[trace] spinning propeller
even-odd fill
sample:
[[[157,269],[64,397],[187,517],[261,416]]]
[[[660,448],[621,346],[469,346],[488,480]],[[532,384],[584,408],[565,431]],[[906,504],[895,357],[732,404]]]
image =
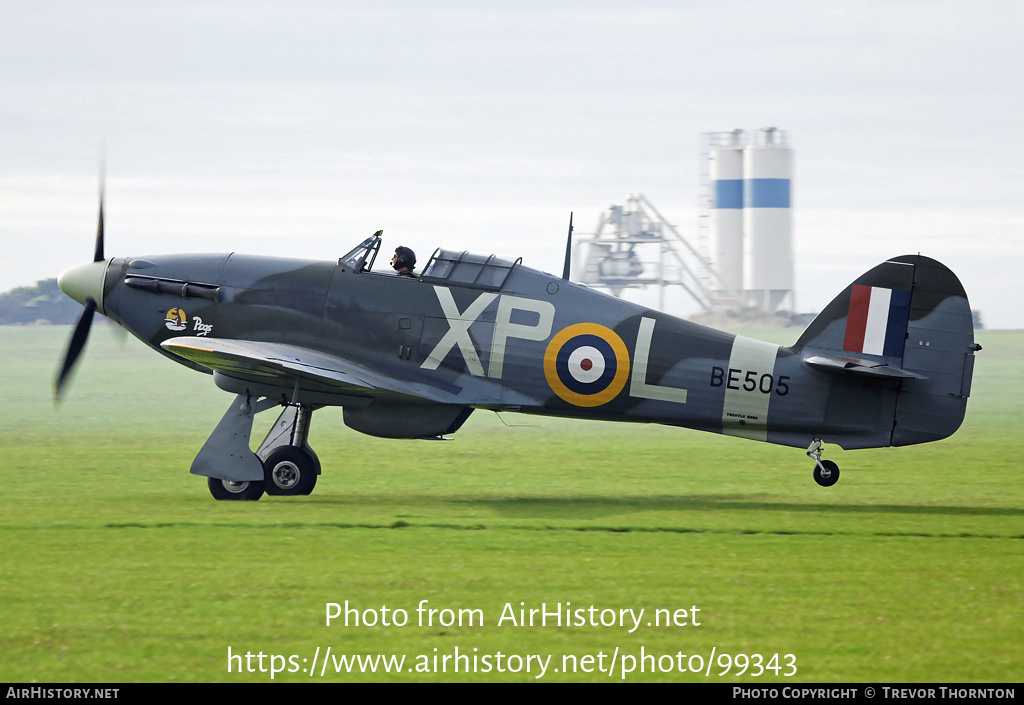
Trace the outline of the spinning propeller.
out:
[[[104,259],[104,230],[103,211],[104,189],[101,178],[99,217],[93,261],[75,266],[61,273],[58,279],[58,286],[66,294],[77,301],[84,304],[84,309],[76,325],[66,350],[62,364],[54,380],[53,392],[55,404],[61,400],[65,391],[71,374],[85,346],[91,326],[94,314],[98,309],[102,314],[103,282],[108,261]]]

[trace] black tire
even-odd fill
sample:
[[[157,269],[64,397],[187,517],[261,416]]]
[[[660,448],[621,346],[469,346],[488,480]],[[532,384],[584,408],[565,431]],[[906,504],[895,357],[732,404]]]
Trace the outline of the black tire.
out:
[[[268,495],[294,496],[309,495],[315,487],[317,479],[317,471],[315,459],[302,448],[291,446],[284,446],[273,450],[263,463],[264,471],[264,486]]]
[[[208,478],[208,485],[211,495],[218,500],[253,501],[259,500],[264,495],[264,481],[236,482],[214,478]]]
[[[820,486],[827,487],[834,485],[838,481],[840,473],[838,465],[834,462],[829,460],[822,460],[821,463],[824,469],[824,473],[816,464],[813,473],[814,479]]]

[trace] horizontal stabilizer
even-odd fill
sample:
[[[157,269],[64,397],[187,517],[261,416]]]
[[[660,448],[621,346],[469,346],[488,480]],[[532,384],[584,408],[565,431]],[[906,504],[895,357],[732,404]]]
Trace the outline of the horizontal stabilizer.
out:
[[[908,379],[928,379],[925,376],[890,365],[882,361],[845,355],[818,354],[809,357],[804,361],[810,366],[822,370],[873,378]]]

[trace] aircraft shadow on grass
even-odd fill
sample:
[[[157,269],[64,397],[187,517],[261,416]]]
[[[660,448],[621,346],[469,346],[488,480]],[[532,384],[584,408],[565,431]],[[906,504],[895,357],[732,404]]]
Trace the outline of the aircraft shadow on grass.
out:
[[[469,498],[463,495],[404,495],[397,499],[394,495],[361,494],[357,497],[317,497],[315,504],[370,505],[411,507],[420,506],[425,508],[440,505],[490,510],[505,518],[554,519],[587,519],[643,512],[763,512],[774,514],[860,515],[1018,517],[1024,519],[1024,509],[1009,507],[978,507],[947,505],[873,504],[842,504],[771,502],[738,496],[681,496],[659,495],[628,497],[586,496],[558,497],[491,497]]]

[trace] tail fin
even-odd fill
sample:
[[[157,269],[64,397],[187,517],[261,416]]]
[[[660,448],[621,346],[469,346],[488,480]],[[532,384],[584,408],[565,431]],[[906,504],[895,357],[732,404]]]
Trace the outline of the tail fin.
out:
[[[974,342],[973,317],[964,288],[953,272],[937,261],[918,255],[906,255],[886,261],[861,276],[841,293],[812,321],[792,349],[802,354],[806,363],[813,367],[858,377],[870,384],[872,379],[897,387],[891,444],[899,446],[946,438],[958,429],[964,417],[973,374],[974,352],[981,349]]]

